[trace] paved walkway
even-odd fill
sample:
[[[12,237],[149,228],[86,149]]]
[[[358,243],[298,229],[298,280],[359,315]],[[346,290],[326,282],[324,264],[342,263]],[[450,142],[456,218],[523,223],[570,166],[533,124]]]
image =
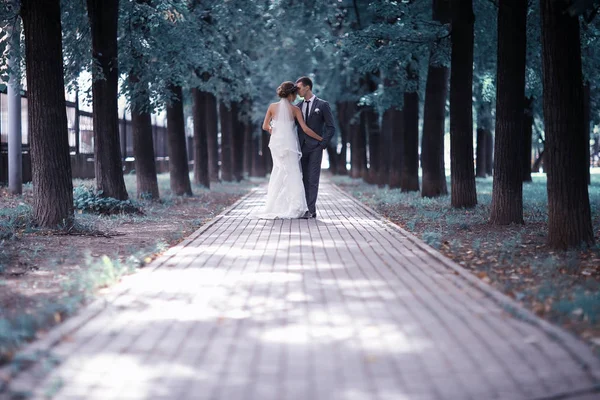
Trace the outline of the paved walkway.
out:
[[[590,349],[566,333],[543,322],[410,236],[325,181],[321,186],[317,220],[255,220],[246,216],[262,205],[266,188],[261,187],[139,273],[128,277],[103,297],[25,351],[52,354],[14,379],[10,390],[33,391],[33,398],[79,399],[348,400],[461,399],[598,399],[591,389],[600,382],[600,363]]]

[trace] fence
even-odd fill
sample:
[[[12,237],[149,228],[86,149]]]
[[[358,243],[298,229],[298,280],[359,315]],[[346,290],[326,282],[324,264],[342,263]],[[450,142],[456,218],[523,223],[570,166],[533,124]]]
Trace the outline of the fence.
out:
[[[73,178],[93,178],[93,167],[86,164],[93,164],[94,143],[93,126],[93,116],[91,112],[79,109],[77,96],[74,101],[66,101],[66,110],[68,129],[68,138],[72,160]],[[7,182],[8,105],[8,100],[6,92],[0,92],[0,182]],[[133,167],[133,137],[131,117],[124,111],[119,121],[119,129],[122,159],[124,163],[125,173]],[[25,183],[31,180],[31,164],[29,154],[29,130],[27,116],[27,98],[24,94],[21,99],[21,113],[23,156],[23,179]],[[166,122],[159,119],[152,115],[152,132],[156,159],[160,161],[168,159]]]

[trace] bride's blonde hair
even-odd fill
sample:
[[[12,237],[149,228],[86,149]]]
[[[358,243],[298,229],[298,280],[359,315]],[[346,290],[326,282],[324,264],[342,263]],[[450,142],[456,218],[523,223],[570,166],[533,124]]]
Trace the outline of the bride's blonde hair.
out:
[[[296,94],[298,92],[298,88],[293,82],[289,81],[284,81],[286,82],[281,83],[277,89],[277,95],[281,98],[285,98],[292,94]]]

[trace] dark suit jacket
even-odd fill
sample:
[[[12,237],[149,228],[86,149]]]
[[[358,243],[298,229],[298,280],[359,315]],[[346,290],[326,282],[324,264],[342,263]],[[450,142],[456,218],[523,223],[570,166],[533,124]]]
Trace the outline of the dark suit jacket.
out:
[[[329,103],[315,96],[310,105],[311,109],[309,117],[306,123],[310,128],[323,138],[323,142],[320,142],[306,134],[299,125],[298,132],[301,148],[303,152],[309,152],[319,149],[317,148],[325,149],[334,135],[335,129],[333,117]],[[303,102],[300,102],[295,105],[302,111]]]

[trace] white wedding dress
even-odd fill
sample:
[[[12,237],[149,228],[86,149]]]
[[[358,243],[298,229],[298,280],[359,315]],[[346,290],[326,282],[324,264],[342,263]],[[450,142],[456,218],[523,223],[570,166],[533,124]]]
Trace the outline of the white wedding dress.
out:
[[[277,112],[272,122],[272,130],[269,145],[273,162],[273,167],[270,177],[265,207],[254,216],[264,219],[288,219],[299,218],[308,211],[301,171],[300,159],[302,155],[292,110],[293,105],[286,99],[281,99],[276,108]]]

